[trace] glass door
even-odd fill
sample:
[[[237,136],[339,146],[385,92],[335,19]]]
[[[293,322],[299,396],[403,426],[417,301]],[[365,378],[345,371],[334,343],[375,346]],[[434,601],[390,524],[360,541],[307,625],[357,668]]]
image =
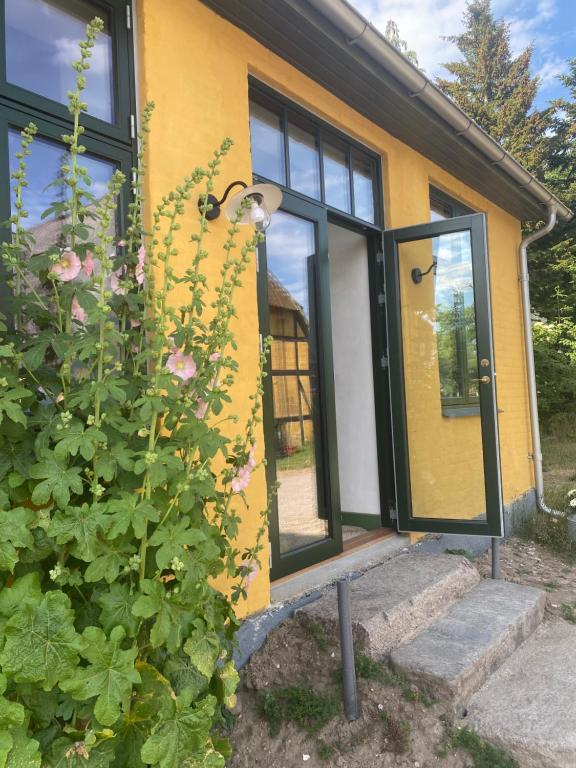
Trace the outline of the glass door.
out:
[[[476,214],[438,222],[389,231],[384,234],[386,298],[389,339],[389,361],[399,529],[403,531],[462,533],[496,536],[503,535],[501,486],[496,397],[496,372],[494,366],[488,265],[484,214]]]
[[[336,436],[330,317],[327,227],[326,210],[321,206],[284,194],[283,209],[274,214],[259,253],[259,300],[261,333],[273,338],[265,389],[264,425],[266,440],[268,482],[279,486],[273,502],[270,529],[272,556],[272,577],[276,578],[320,561],[341,551],[341,535]]]

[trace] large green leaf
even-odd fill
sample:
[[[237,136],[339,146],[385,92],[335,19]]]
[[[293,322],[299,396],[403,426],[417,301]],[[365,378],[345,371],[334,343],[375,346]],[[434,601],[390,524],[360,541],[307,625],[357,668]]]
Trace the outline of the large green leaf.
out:
[[[35,519],[35,514],[30,508],[18,507],[13,510],[0,510],[0,570],[8,570],[12,572],[18,560],[17,547],[31,547],[34,543],[34,538],[28,527]]]
[[[220,641],[217,634],[208,630],[204,621],[197,619],[194,623],[195,628],[187,640],[184,646],[184,651],[190,658],[192,663],[203,676],[209,679],[212,677],[220,652]]]
[[[40,585],[40,578],[38,572],[33,572],[16,579],[10,587],[4,586],[0,591],[0,614],[10,618],[17,609],[21,607],[26,599],[38,604],[42,598],[42,593]]]
[[[127,564],[129,556],[136,551],[135,547],[118,539],[111,541],[105,540],[99,541],[96,547],[96,557],[89,565],[84,574],[86,582],[94,582],[105,580],[110,584],[116,580],[122,568]]]
[[[45,690],[49,690],[61,679],[68,678],[74,674],[79,660],[78,654],[84,647],[85,642],[75,631],[73,622],[74,616],[69,599],[64,593],[55,590],[43,595],[40,602],[26,601],[7,622],[5,628],[6,642],[0,657],[3,672],[12,677],[17,682],[42,682]]]
[[[74,699],[82,701],[97,696],[94,712],[98,721],[105,726],[111,726],[117,721],[121,713],[122,704],[129,702],[133,684],[140,682],[140,675],[133,666],[139,649],[135,646],[123,651],[120,646],[125,634],[123,627],[113,629],[108,640],[104,632],[99,627],[88,627],[83,634],[85,645],[82,656],[89,661],[89,666],[76,669],[73,677],[60,681],[60,687],[63,691],[71,693]]]
[[[140,621],[132,614],[132,608],[138,596],[133,594],[127,584],[114,583],[110,585],[109,590],[100,595],[97,601],[102,609],[100,616],[100,620],[103,627],[107,633],[111,632],[114,627],[119,626],[123,627],[128,637],[134,637],[137,631]]]
[[[39,751],[39,743],[34,739],[28,737],[26,728],[22,726],[12,730],[13,745],[8,755],[6,763],[6,768],[40,768],[41,764],[41,755]]]
[[[175,711],[171,717],[163,719],[154,728],[151,735],[147,740],[142,748],[141,756],[143,761],[159,768],[181,768],[190,757],[204,749],[209,743],[209,736],[212,726],[212,720],[215,711],[216,701],[214,697],[209,696],[193,707],[187,706],[185,699],[178,697]]]
[[[142,539],[147,532],[148,522],[159,522],[159,513],[155,506],[148,502],[139,500],[138,494],[122,492],[120,498],[111,500],[106,507],[109,519],[109,526],[107,530],[108,537],[112,539],[127,532],[131,525],[137,538]]]
[[[42,765],[42,768],[108,768],[114,759],[114,744],[112,740],[101,741],[95,745],[89,745],[84,742],[64,737],[58,739],[51,745],[49,753]]]
[[[10,701],[0,695],[0,730],[1,729],[24,724],[25,714],[24,707],[19,703]],[[7,680],[4,674],[0,674],[0,694],[5,692],[7,685]]]
[[[54,450],[54,454],[57,460],[64,460],[70,455],[75,456],[79,453],[85,460],[89,461],[93,459],[96,451],[96,443],[101,442],[106,442],[106,434],[94,426],[84,429],[82,422],[74,420],[64,429],[57,435],[57,444]]]
[[[51,452],[45,452],[43,460],[29,469],[30,478],[42,480],[34,489],[32,493],[32,503],[42,506],[52,498],[62,509],[69,505],[71,492],[81,494],[83,490],[83,485],[81,475],[82,469],[78,467],[68,467],[66,463],[58,461]]]
[[[149,543],[151,547],[159,547],[156,553],[156,560],[159,570],[167,569],[175,556],[182,557],[185,551],[185,547],[193,546],[205,541],[207,536],[200,530],[195,528],[190,528],[190,522],[188,518],[183,518],[174,523],[170,522],[161,527],[156,530],[150,539]]]
[[[97,555],[98,532],[102,530],[106,521],[102,506],[98,504],[89,505],[85,503],[78,507],[69,507],[64,510],[58,510],[51,519],[47,532],[49,536],[55,538],[58,544],[64,544],[73,541],[70,551],[73,556],[90,563]]]
[[[161,583],[150,580],[143,580],[141,587],[143,594],[137,600],[132,609],[135,616],[146,618],[155,618],[150,635],[151,645],[156,648],[166,643],[168,653],[176,653],[188,633],[188,629],[194,617],[192,613],[193,603],[181,595],[176,596],[167,594],[166,590]]]

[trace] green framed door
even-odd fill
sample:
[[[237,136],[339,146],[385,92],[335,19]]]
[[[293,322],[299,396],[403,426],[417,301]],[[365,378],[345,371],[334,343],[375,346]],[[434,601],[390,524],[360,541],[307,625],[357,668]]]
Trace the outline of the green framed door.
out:
[[[399,531],[459,533],[503,536],[502,496],[489,278],[485,215],[474,214],[437,222],[388,231],[384,235],[385,289],[388,331],[391,399]]]
[[[326,208],[285,192],[282,207],[273,217],[258,255],[260,330],[263,336],[272,336],[273,340],[264,387],[264,425],[269,488],[278,483],[278,490],[273,500],[269,530],[271,546],[271,577],[275,579],[338,554],[342,549],[331,330],[327,216]]]

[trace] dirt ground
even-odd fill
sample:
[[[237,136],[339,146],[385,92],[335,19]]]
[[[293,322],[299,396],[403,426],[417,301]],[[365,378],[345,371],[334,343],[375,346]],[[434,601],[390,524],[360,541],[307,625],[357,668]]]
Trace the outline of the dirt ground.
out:
[[[243,671],[235,726],[232,735],[234,754],[229,763],[230,768],[295,768],[304,764],[309,768],[331,767],[338,768],[472,768],[476,765],[514,765],[506,761],[475,762],[471,752],[451,747],[449,740],[454,731],[450,705],[446,702],[433,702],[400,680],[359,679],[360,720],[347,723],[339,704],[337,713],[318,733],[310,734],[289,723],[283,723],[278,736],[272,737],[260,711],[259,702],[265,693],[279,687],[297,686],[333,696],[340,701],[341,692],[335,674],[340,666],[338,638],[322,638],[314,626],[297,618],[283,624],[275,631]],[[501,553],[503,577],[509,580],[542,588],[548,592],[546,620],[563,622],[567,606],[576,605],[576,567],[569,566],[537,545],[514,538],[503,546]],[[485,555],[475,563],[484,577],[490,574],[490,556]],[[464,721],[457,721],[456,726],[466,725]]]

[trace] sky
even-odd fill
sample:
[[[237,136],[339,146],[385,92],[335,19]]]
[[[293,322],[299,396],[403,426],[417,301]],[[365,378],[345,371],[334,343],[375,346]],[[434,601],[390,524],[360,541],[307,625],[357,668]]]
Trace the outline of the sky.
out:
[[[506,19],[511,25],[511,44],[513,54],[517,54],[532,42],[534,49],[532,66],[533,72],[541,77],[541,86],[535,104],[542,109],[550,100],[565,95],[566,91],[557,78],[567,70],[567,58],[576,58],[576,0],[493,0],[492,5],[495,17]],[[443,36],[458,34],[463,30],[463,14],[467,0],[351,0],[352,4],[377,27],[383,31],[389,19],[395,20],[399,28],[400,35],[417,54],[420,65],[429,77],[447,74],[442,66],[443,62],[458,59],[458,49],[452,44],[443,40]]]

